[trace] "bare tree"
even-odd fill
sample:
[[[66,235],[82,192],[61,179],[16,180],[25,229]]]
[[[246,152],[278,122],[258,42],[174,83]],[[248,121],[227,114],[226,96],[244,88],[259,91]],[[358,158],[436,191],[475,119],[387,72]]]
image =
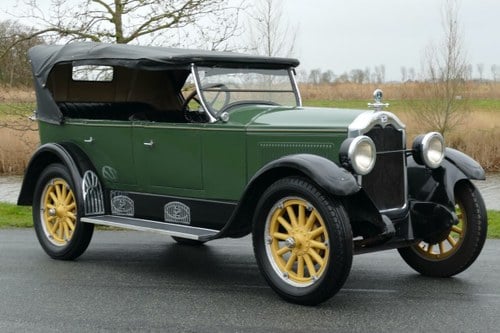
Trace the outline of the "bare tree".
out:
[[[408,80],[408,76],[406,67],[402,66],[400,69],[401,73],[401,80],[402,82],[406,82]]]
[[[283,0],[259,0],[255,2],[253,9],[249,13],[250,18],[248,24],[249,28],[251,49],[258,54],[270,56],[290,56],[293,54],[297,31],[296,27],[289,24],[283,12]]]
[[[210,48],[226,48],[225,42],[237,33],[238,29],[238,19],[241,5],[230,6],[228,0],[81,0],[77,1],[67,0],[52,0],[49,11],[45,13],[39,5],[39,0],[24,0],[28,10],[25,14],[13,14],[16,18],[29,20],[38,30],[26,38],[37,36],[54,36],[66,41],[81,40],[127,44],[133,42],[137,43],[142,41],[151,44],[156,44],[182,46],[192,46],[193,42],[210,39]]]
[[[497,82],[499,74],[500,67],[495,64],[493,64],[492,66],[491,64],[491,69],[492,77],[494,82]]]
[[[448,0],[442,10],[442,19],[444,34],[442,41],[438,45],[432,44],[427,48],[426,56],[423,63],[423,77],[426,86],[422,90],[423,99],[420,103],[411,105],[416,119],[427,127],[438,131],[444,134],[452,129],[462,122],[468,109],[468,103],[469,88],[467,82],[468,64],[463,44],[463,40],[458,18],[459,8],[457,0]]]
[[[479,76],[479,81],[481,82],[483,81],[484,65],[483,63],[478,63],[477,65],[477,69]]]
[[[34,32],[32,29],[14,21],[0,21],[0,28],[0,59],[0,83],[11,87],[14,86],[25,86],[30,84],[32,80],[32,76],[27,57],[27,51],[32,46],[43,42],[42,38],[37,38],[16,43],[19,36],[27,36]]]

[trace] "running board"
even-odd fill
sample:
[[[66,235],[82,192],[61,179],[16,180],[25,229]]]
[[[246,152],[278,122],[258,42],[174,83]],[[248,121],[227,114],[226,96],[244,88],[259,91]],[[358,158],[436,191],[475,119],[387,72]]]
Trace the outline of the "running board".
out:
[[[195,240],[206,240],[212,238],[220,231],[202,228],[156,221],[135,218],[110,215],[101,215],[103,216],[84,217],[80,218],[82,222],[109,226],[142,231],[148,231]]]

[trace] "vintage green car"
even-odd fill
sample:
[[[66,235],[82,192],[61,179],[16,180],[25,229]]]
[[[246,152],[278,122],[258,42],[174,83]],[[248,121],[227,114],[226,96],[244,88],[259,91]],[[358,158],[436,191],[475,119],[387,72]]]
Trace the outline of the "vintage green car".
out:
[[[257,263],[268,284],[283,298],[292,302],[312,305],[327,300],[342,287],[350,271],[353,254],[397,248],[403,259],[418,272],[427,276],[447,277],[460,273],[473,263],[483,247],[487,229],[486,210],[480,194],[469,179],[484,179],[484,172],[480,165],[461,152],[445,147],[443,137],[436,131],[418,136],[410,149],[406,148],[405,125],[393,114],[383,110],[381,90],[376,91],[372,110],[356,110],[303,107],[295,75],[296,59],[263,57],[236,53],[93,43],[75,43],[66,45],[40,45],[29,50],[38,102],[35,117],[38,121],[41,143],[28,165],[18,204],[32,205],[36,234],[43,249],[53,258],[67,260],[80,256],[89,245],[95,224],[158,232],[172,236],[178,243],[196,245],[222,237],[242,237],[251,233]]]

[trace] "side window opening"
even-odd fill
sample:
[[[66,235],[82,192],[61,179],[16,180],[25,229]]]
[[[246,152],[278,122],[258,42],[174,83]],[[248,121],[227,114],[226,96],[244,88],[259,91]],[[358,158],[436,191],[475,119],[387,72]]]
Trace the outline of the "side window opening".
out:
[[[91,65],[80,65],[72,67],[72,81],[85,81],[90,82],[94,81],[101,82],[109,82],[113,81],[113,77],[114,71],[113,67],[109,66]]]
[[[181,89],[189,73],[188,69],[145,69],[117,66],[89,65],[77,65],[70,63],[66,63],[55,66],[48,79],[47,84],[64,118],[73,119],[104,120],[167,122],[177,123],[186,122],[182,109],[183,99],[181,93]]]

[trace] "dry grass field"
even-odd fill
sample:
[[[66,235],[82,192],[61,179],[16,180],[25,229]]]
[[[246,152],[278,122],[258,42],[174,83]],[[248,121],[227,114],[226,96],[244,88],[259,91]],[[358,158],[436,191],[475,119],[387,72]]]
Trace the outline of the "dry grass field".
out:
[[[465,152],[480,162],[483,167],[489,171],[500,171],[500,83],[486,83],[482,84],[474,83],[471,87],[470,104],[471,112],[464,116],[462,124],[453,129],[445,138],[447,145]],[[22,174],[32,153],[39,143],[38,135],[32,123],[27,119],[34,107],[34,94],[31,89],[6,89],[0,87],[0,174]],[[365,108],[376,85],[370,84],[357,85],[351,84],[312,85],[302,84],[300,88],[302,93],[305,105],[315,106]],[[418,101],[422,96],[421,91],[426,88],[422,84],[408,83],[402,84],[385,84],[380,86],[384,91],[386,101],[392,104],[388,109],[395,113],[407,125],[409,142],[418,134],[434,129],[424,126],[410,109],[403,97]]]

